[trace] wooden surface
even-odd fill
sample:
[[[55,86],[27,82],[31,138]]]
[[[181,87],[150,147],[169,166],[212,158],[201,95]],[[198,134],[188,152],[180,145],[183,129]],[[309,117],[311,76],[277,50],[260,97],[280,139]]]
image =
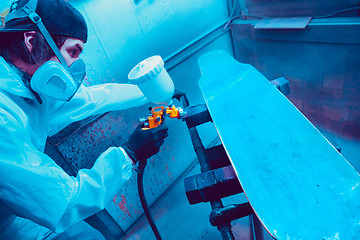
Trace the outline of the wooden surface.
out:
[[[250,65],[237,63],[227,52],[215,51],[203,55],[199,60],[199,64],[202,74],[199,84],[214,123],[247,197],[254,210],[269,233],[277,239],[357,239],[360,234],[360,176],[353,168],[305,117],[260,73]]]

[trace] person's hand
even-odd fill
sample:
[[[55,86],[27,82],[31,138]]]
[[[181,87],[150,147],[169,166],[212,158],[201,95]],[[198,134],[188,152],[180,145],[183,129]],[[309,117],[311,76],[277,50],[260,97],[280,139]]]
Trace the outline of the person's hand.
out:
[[[164,142],[164,140],[168,135],[168,127],[164,124],[163,124],[155,128],[144,130],[143,131],[140,124],[137,127],[129,138],[129,140],[123,144],[123,148],[132,160],[133,160],[134,164],[139,161],[143,161],[149,158],[159,152],[160,148]]]

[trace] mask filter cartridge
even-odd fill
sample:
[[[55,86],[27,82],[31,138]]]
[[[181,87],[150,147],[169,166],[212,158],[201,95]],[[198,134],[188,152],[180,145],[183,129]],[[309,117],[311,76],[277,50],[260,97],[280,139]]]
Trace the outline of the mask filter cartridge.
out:
[[[46,96],[65,101],[69,101],[76,92],[80,86],[86,74],[85,69],[85,65],[83,61],[79,59],[71,65],[71,66],[68,70],[63,67],[59,62],[53,61],[49,61],[40,66],[31,78],[30,85],[33,90],[40,94],[46,95]]]

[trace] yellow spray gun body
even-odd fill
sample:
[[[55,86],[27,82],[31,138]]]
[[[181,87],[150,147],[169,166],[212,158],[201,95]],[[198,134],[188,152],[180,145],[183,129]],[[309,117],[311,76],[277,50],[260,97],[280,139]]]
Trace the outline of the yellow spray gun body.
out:
[[[166,107],[164,106],[160,106],[153,108],[150,109],[150,115],[146,118],[140,118],[139,120],[143,125],[143,130],[154,128],[158,127],[161,124],[165,121],[165,117],[175,118],[179,119],[182,118],[183,114],[183,109],[179,107],[177,108],[173,105],[171,106]]]

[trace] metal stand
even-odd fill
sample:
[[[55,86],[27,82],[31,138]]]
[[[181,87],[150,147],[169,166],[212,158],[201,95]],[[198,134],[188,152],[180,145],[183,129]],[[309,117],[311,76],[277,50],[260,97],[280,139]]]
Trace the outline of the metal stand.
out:
[[[263,228],[259,220],[248,202],[241,204],[234,204],[227,206],[223,206],[221,199],[225,197],[244,192],[241,185],[222,145],[220,145],[207,149],[204,148],[197,130],[196,126],[212,121],[210,114],[205,104],[189,107],[189,103],[186,96],[182,96],[181,102],[186,112],[184,119],[186,122],[191,138],[201,169],[201,174],[189,177],[184,179],[185,189],[188,200],[190,204],[194,204],[202,202],[210,202],[212,209],[210,216],[210,221],[211,225],[216,226],[220,232],[223,240],[235,239],[231,229],[231,221],[251,215],[252,219],[253,239],[260,240],[264,239]],[[270,81],[275,87],[285,95],[290,94],[290,84],[284,77]]]

